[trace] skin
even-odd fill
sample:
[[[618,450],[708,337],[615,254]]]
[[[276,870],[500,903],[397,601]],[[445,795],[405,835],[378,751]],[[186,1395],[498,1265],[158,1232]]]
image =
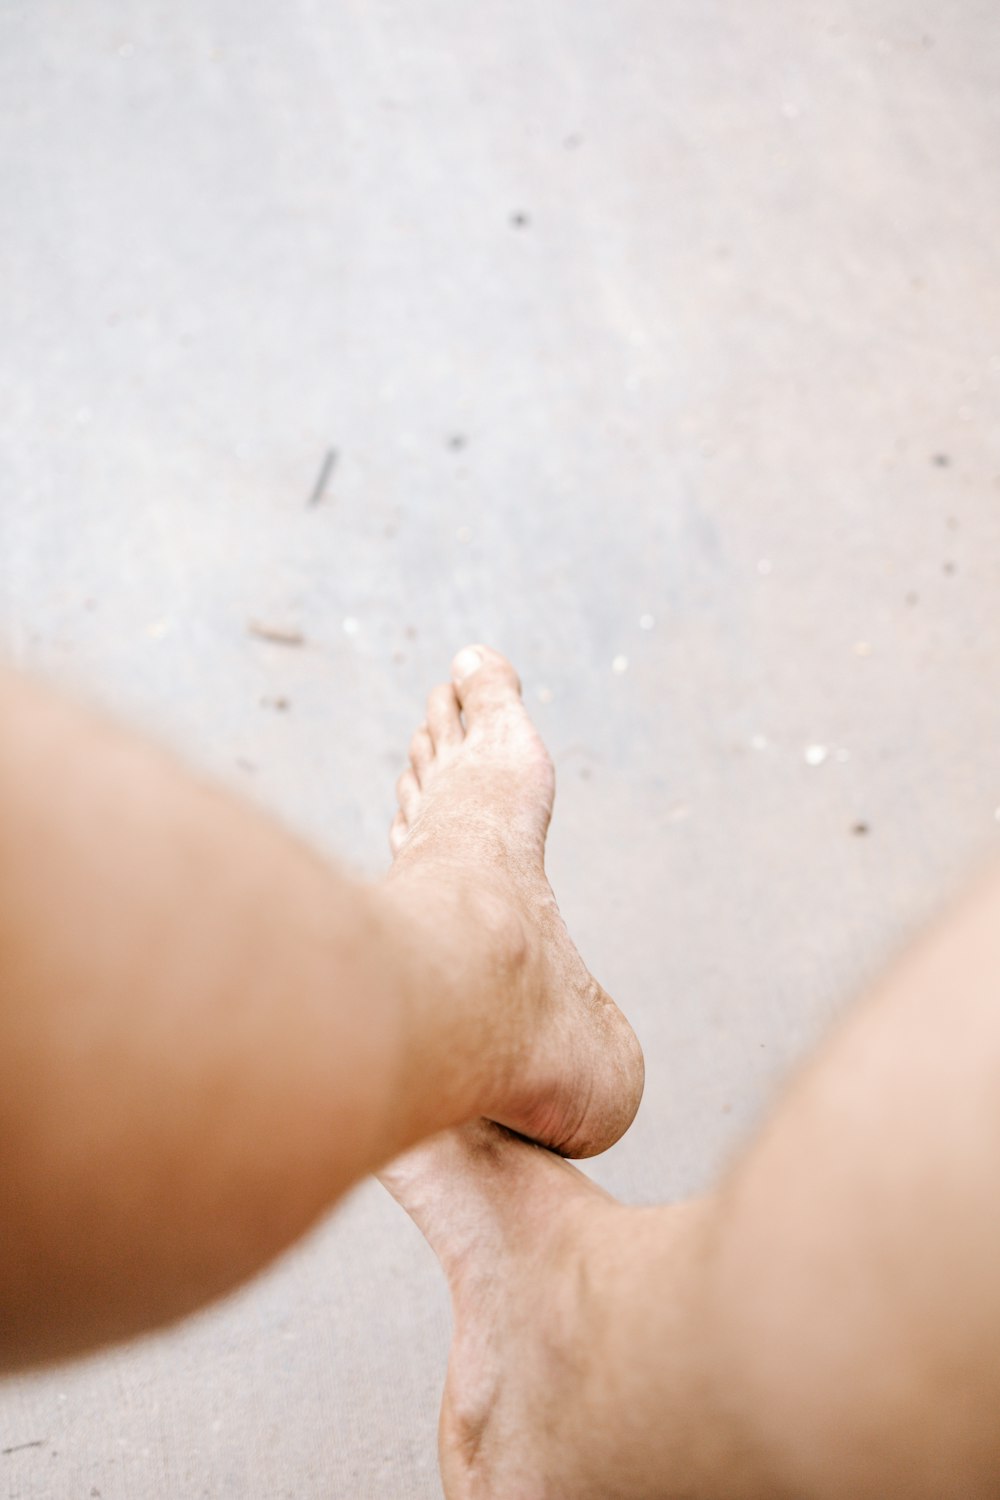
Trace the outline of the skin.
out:
[[[174,1319],[234,1286],[291,1243],[355,1181],[429,1134],[484,1115],[572,1155],[600,1151],[627,1129],[642,1092],[642,1057],[630,1027],[579,959],[558,914],[541,862],[552,794],[551,762],[526,718],[513,668],[483,647],[462,655],[452,682],[435,688],[414,753],[454,764],[453,793],[396,859],[389,880],[369,886],[340,873],[257,813],[188,776],[158,751],[14,675],[0,677],[0,1301],[0,1364],[8,1369],[76,1353]]]
[[[432,696],[399,788],[392,875],[378,888],[350,882],[253,814],[189,780],[153,752],[14,679],[4,685],[0,735],[0,967],[5,1046],[0,1055],[0,1326],[7,1365],[70,1352],[177,1315],[236,1282],[281,1248],[358,1175],[403,1150],[382,1176],[436,1248],[451,1286],[456,1321],[439,1434],[448,1500],[887,1500],[976,1500],[1000,1495],[1000,1166],[999,879],[990,878],[898,964],[792,1083],[765,1127],[712,1195],[692,1203],[637,1209],[616,1203],[536,1139],[582,1155],[614,1140],[637,1106],[642,1067],[633,1036],[569,943],[544,876],[543,853],[552,800],[552,765],[525,715],[510,664],[479,647]]]
[[[560,1158],[483,1120],[428,1141],[383,1172],[381,1178],[425,1233],[451,1285],[455,1327],[438,1435],[447,1500],[953,1500],[1000,1497],[1000,877],[994,874],[922,939],[860,1004],[790,1085],[765,1126],[711,1196],[694,1202],[651,1208],[623,1207]],[[420,795],[403,785],[406,833],[397,822],[397,859],[407,858],[445,794],[449,766],[423,761]]]

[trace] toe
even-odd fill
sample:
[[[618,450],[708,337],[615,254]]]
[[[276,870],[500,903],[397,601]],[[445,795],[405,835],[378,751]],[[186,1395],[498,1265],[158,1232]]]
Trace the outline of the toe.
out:
[[[415,821],[421,799],[420,786],[412,769],[407,767],[397,780],[396,791],[400,810],[409,825]]]
[[[437,749],[460,743],[463,737],[459,705],[455,690],[451,684],[440,684],[431,691],[427,703],[427,721],[433,745]]]
[[[452,664],[452,674],[456,696],[469,725],[482,715],[488,715],[520,700],[521,686],[516,672],[505,656],[489,647],[477,645],[468,647],[458,653]]]
[[[399,851],[408,834],[409,826],[402,812],[398,811],[390,828],[389,840],[391,852],[395,856]]]
[[[434,746],[427,726],[422,726],[415,733],[411,741],[409,752],[409,759],[419,784],[423,786],[427,773],[434,758]]]

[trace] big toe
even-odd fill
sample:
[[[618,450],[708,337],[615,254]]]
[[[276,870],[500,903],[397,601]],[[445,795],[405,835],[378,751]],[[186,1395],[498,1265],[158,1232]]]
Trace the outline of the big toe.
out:
[[[514,667],[500,652],[483,645],[473,645],[465,648],[457,654],[452,664],[452,676],[455,692],[468,726],[473,727],[477,720],[489,718],[521,700],[521,685]]]

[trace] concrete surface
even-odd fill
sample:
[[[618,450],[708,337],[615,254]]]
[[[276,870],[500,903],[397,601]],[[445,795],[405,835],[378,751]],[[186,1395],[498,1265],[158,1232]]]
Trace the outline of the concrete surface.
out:
[[[550,868],[584,955],[634,1018],[650,1061],[647,1099],[631,1136],[590,1170],[629,1200],[669,1198],[704,1186],[831,1014],[999,838],[1000,288],[999,279],[1000,12],[992,2],[708,0],[374,0],[333,5],[306,0],[92,0],[88,5],[0,5],[1,352],[0,621],[5,652],[146,726],[362,871],[382,868],[394,779],[425,692],[467,638],[491,639],[514,655],[561,774]],[[141,1346],[0,1387],[0,1495],[14,1500],[439,1496],[433,1437],[449,1327],[434,1261],[395,1205],[368,1184],[274,1271],[218,1309]],[[249,621],[302,632],[300,648],[252,637]],[[306,505],[328,449],[338,458],[321,502]]]

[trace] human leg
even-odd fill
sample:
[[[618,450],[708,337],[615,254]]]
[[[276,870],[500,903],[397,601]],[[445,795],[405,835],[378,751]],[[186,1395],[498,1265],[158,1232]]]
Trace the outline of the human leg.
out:
[[[712,1197],[689,1204],[637,1209],[615,1204],[566,1163],[484,1124],[425,1143],[382,1176],[426,1233],[451,1282],[456,1327],[441,1422],[441,1460],[449,1500],[654,1500],[942,1500],[1000,1496],[1000,1109],[1000,1011],[995,1000],[1000,962],[1000,880],[992,879],[926,936],[849,1017],[792,1083],[769,1121]]]
[[[711,1419],[693,1323],[700,1268],[701,1205],[640,1209],[624,1207],[558,1156],[482,1120],[425,1142],[379,1174],[425,1235],[450,1282],[454,1326],[438,1434],[442,1477],[447,1500],[623,1500],[734,1494],[693,1485],[722,1467],[717,1449],[729,1438],[722,1424]]]
[[[337,872],[261,816],[186,775],[157,751],[13,676],[0,680],[0,1271],[0,1362],[7,1366],[67,1354],[180,1315],[250,1274],[306,1228],[350,1183],[426,1133],[484,1112],[572,1152],[598,1149],[625,1128],[638,1100],[642,1068],[634,1038],[615,1008],[584,971],[530,872],[540,860],[552,794],[508,664],[484,649],[465,683],[436,691],[429,718],[443,754],[435,759],[434,793],[388,881],[373,887]]]

